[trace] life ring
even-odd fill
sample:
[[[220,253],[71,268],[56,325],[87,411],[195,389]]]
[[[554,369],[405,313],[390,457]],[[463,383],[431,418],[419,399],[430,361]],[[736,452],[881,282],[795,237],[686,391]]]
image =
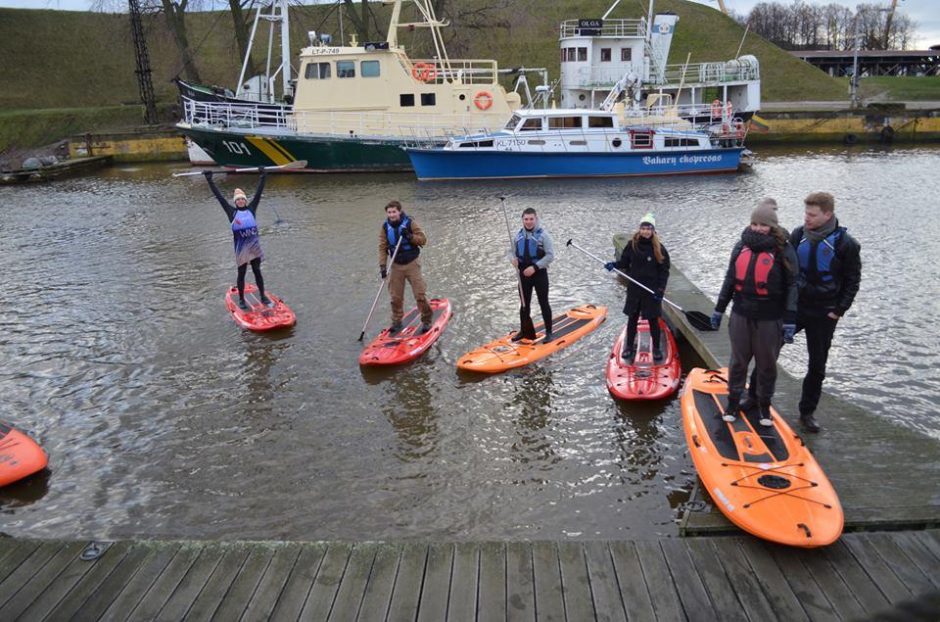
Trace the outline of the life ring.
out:
[[[480,91],[475,94],[473,101],[475,105],[479,110],[484,111],[488,110],[493,104],[493,95],[487,91]]]
[[[415,79],[426,83],[432,81],[436,78],[437,74],[435,65],[428,63],[416,63],[412,69],[412,74]]]
[[[721,102],[716,98],[711,105],[711,118],[720,118],[722,115],[722,111]]]

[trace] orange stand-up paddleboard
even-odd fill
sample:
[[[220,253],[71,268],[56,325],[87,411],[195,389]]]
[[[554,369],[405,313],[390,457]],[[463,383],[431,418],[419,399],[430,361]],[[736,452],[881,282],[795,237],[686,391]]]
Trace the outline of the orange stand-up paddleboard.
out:
[[[543,358],[571,344],[597,328],[606,319],[607,307],[585,304],[566,311],[564,315],[553,318],[553,340],[547,344],[541,343],[544,336],[544,328],[542,324],[536,325],[536,336],[534,340],[523,339],[517,342],[510,341],[515,332],[469,352],[458,359],[457,367],[461,370],[484,373],[497,373],[523,366]]]
[[[772,410],[773,427],[760,426],[756,409],[748,414],[741,410],[735,422],[727,423],[720,418],[727,401],[727,369],[707,370],[696,368],[689,373],[682,392],[681,407],[686,439],[698,474],[717,507],[737,526],[754,535],[777,543],[802,547],[826,546],[837,540],[843,530],[843,512],[835,491],[818,464],[799,437],[776,412]]]
[[[606,370],[607,386],[610,392],[614,397],[625,400],[654,400],[669,397],[677,390],[681,376],[681,368],[676,341],[672,333],[663,319],[659,318],[663,359],[658,362],[653,359],[648,320],[643,319],[639,321],[637,329],[636,354],[631,362],[622,358],[623,344],[626,338],[627,326],[622,329],[609,356]]]
[[[246,284],[244,290],[245,300],[250,309],[244,310],[238,307],[238,292],[236,287],[230,287],[226,295],[226,305],[236,323],[244,329],[260,332],[290,327],[295,325],[296,319],[294,312],[279,298],[267,290],[266,294],[273,304],[270,308],[261,302],[256,286],[252,284]]]
[[[403,328],[392,335],[387,327],[370,343],[365,347],[359,357],[359,364],[365,366],[393,365],[405,363],[415,360],[431,347],[441,335],[452,315],[451,303],[446,299],[432,299],[428,301],[433,313],[430,330],[422,334],[419,333],[421,323],[419,310],[415,307],[403,316]]]
[[[25,434],[15,429],[8,423],[0,422],[0,486],[8,485],[44,469],[47,465],[48,459],[46,453],[38,444]]]

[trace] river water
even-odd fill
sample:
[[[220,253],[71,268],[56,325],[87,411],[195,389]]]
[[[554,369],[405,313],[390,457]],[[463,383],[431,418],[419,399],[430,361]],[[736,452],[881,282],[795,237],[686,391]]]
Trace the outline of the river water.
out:
[[[284,335],[255,335],[236,328],[222,302],[234,274],[230,234],[223,214],[201,177],[172,179],[172,165],[119,166],[92,176],[42,186],[0,189],[0,241],[7,260],[0,300],[0,384],[3,416],[34,435],[51,454],[50,474],[0,490],[0,531],[34,537],[155,537],[253,539],[536,539],[648,537],[676,534],[677,508],[688,498],[695,476],[684,445],[677,399],[655,404],[618,404],[606,393],[603,364],[622,321],[623,286],[585,257],[563,247],[569,237],[605,256],[612,253],[611,234],[632,229],[651,210],[675,264],[714,299],[732,246],[760,196],[776,196],[785,227],[801,223],[803,196],[821,188],[835,193],[839,219],[862,244],[863,284],[855,305],[840,325],[832,351],[827,389],[869,409],[889,422],[940,438],[937,311],[940,220],[937,210],[939,150],[932,148],[873,150],[762,150],[752,174],[644,180],[517,181],[419,184],[409,175],[272,177],[259,210],[267,287],[293,305],[299,324]],[[498,198],[503,194],[515,228],[522,208],[536,207],[560,248],[550,271],[555,312],[586,301],[611,306],[609,321],[585,339],[540,364],[495,377],[459,376],[454,363],[461,354],[511,329],[518,316],[513,277],[504,258],[507,232]],[[430,235],[422,263],[431,294],[451,298],[456,315],[436,346],[414,365],[378,372],[358,368],[359,335],[378,283],[376,242],[385,202],[397,197]],[[781,356],[784,367],[798,375],[806,369],[803,336]],[[389,318],[384,296],[367,334],[371,338]],[[222,181],[226,194],[239,184],[251,194],[253,176]]]

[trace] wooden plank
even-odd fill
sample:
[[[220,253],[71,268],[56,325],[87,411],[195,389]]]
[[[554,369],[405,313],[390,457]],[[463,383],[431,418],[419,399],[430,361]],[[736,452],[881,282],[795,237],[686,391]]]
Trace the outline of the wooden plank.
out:
[[[940,587],[940,546],[938,551],[932,554],[925,538],[916,538],[911,532],[898,532],[890,534],[897,546],[902,550],[925,575],[935,588]]]
[[[357,543],[351,551],[330,611],[329,620],[339,622],[356,621],[376,554],[376,546],[365,543]]]
[[[651,622],[655,620],[655,615],[649,593],[640,563],[635,544],[629,541],[611,541],[609,545],[620,591],[621,598],[628,620],[632,621]]]
[[[583,546],[596,620],[607,621],[626,621],[626,615],[617,580],[617,575],[612,562],[610,550],[606,541],[588,541]]]
[[[127,610],[131,618],[150,620],[156,619],[159,613],[201,552],[203,546],[188,543],[183,545],[175,556],[159,575],[133,611]]]
[[[689,541],[707,543],[713,552],[713,557],[724,570],[732,586],[737,599],[749,620],[773,620],[776,615],[743,551],[740,547],[741,537],[714,538]]]
[[[214,620],[230,621],[240,619],[252,597],[274,554],[274,550],[268,546],[252,545],[247,558],[242,566],[213,616]]]
[[[536,618],[536,605],[534,583],[534,575],[531,544],[522,542],[509,542],[506,549],[506,571],[507,575],[506,588],[507,599],[506,608],[506,615],[508,620],[514,622],[534,622]]]
[[[54,603],[54,607],[45,610],[38,601],[24,612],[24,618],[30,619],[67,620],[75,616],[77,612],[85,603],[103,584],[127,557],[132,548],[141,549],[126,541],[113,544],[103,555],[93,562],[81,562],[89,566],[89,570],[66,592],[62,592],[58,601]],[[138,559],[143,559],[146,555],[146,551],[138,550]],[[132,566],[136,569],[136,563]]]
[[[446,619],[451,585],[451,579],[454,556],[454,544],[432,543],[429,547],[420,599],[418,609],[418,621],[438,622]]]
[[[709,599],[715,611],[720,612],[722,620],[747,620],[747,610],[742,606],[734,587],[720,562],[720,549],[727,548],[733,550],[737,549],[736,544],[732,542],[717,542],[715,548],[709,540],[699,539],[688,539],[680,541],[686,545],[691,564],[700,578]],[[680,579],[674,575],[676,581]]]
[[[200,551],[198,557],[190,567],[160,611],[159,617],[164,620],[181,620],[190,609],[220,562],[224,552],[218,545],[204,545]]]
[[[479,618],[482,622],[506,620],[507,595],[506,572],[506,547],[504,543],[486,542],[481,545],[480,556],[480,568],[478,592],[478,610]]]
[[[912,594],[880,557],[870,543],[860,538],[858,534],[847,534],[840,539],[846,546],[865,571],[891,603],[909,599]]]
[[[11,573],[34,551],[39,547],[40,542],[29,540],[20,540],[13,538],[0,538],[0,543],[2,543],[2,557],[0,557],[0,583]]]
[[[272,620],[287,620],[296,621],[299,617],[318,573],[328,547],[325,543],[305,544],[287,580],[272,614]]]
[[[403,546],[388,612],[387,620],[414,620],[416,617],[421,588],[421,583],[427,558],[428,548],[426,544],[410,543]]]
[[[866,614],[862,606],[842,577],[832,566],[821,549],[812,549],[800,552],[800,560],[803,564],[832,606],[836,614],[843,620],[854,620],[864,618]]]
[[[65,547],[63,542],[44,542],[37,548],[16,567],[14,571],[7,576],[0,585],[0,612],[4,608],[7,602],[21,589],[60,551]]]
[[[249,602],[241,619],[248,621],[268,619],[273,611],[291,572],[300,554],[301,544],[289,544],[277,548],[255,591],[254,595]]]
[[[718,619],[704,585],[693,564],[685,543],[676,539],[666,539],[659,542],[674,582],[677,587],[680,600],[686,615],[690,619],[694,617],[701,619]]]
[[[792,621],[809,619],[799,600],[794,594],[787,581],[767,549],[763,548],[757,539],[748,537],[737,541],[741,549],[776,614],[777,619]]]
[[[21,587],[2,607],[3,618],[10,620],[19,617],[56,579],[68,567],[76,560],[87,544],[81,542],[71,542],[60,546],[59,550]],[[88,569],[87,564],[84,568],[78,567],[80,571],[79,577]]]
[[[235,544],[225,549],[219,562],[193,603],[184,619],[189,620],[210,620],[218,608],[248,556],[249,550],[247,546],[240,544]]]
[[[359,613],[359,619],[365,622],[376,620],[385,620],[388,612],[392,593],[395,583],[402,547],[388,544],[378,544],[377,550]]]
[[[480,547],[477,543],[462,542],[456,544],[455,549],[447,616],[448,621],[457,622],[471,622],[477,619],[477,595],[479,572]]]
[[[841,541],[837,542],[820,550],[823,556],[840,576],[855,596],[865,612],[869,616],[890,606],[889,602],[855,558]]]
[[[808,551],[797,551],[792,548],[765,542],[765,547],[773,557],[803,608],[812,620],[839,620],[839,617],[827,597],[816,583],[813,576],[800,561],[800,557],[812,553]]]
[[[594,610],[590,582],[583,548],[580,543],[572,542],[559,542],[557,546],[565,607],[566,615],[569,620],[581,620],[594,619]]]
[[[327,620],[344,573],[353,545],[346,543],[330,543],[312,586],[300,616],[300,620]]]
[[[679,620],[684,618],[682,607],[663,554],[658,542],[642,541],[637,541],[635,545],[645,581],[649,589],[652,605],[657,619],[666,620]]]
[[[916,596],[933,589],[935,587],[908,555],[903,552],[891,538],[891,534],[883,533],[872,533],[870,534],[859,534],[859,537],[870,544],[906,587]]]
[[[139,565],[130,563],[136,561],[136,551],[132,551],[128,557],[108,579],[83,608],[79,616],[84,619],[97,619],[99,612],[102,618],[114,619],[130,617],[130,614],[161,574],[175,558],[182,548],[179,544],[140,544],[140,549],[148,553],[147,557],[140,561]]]
[[[562,621],[566,620],[564,599],[558,553],[557,548],[552,542],[533,542],[532,549],[535,603],[537,616],[540,621]]]
[[[917,543],[918,547],[922,547],[925,551],[929,552],[940,562],[940,537],[935,537],[936,532],[933,530],[923,530],[915,533],[906,533],[909,538]]]

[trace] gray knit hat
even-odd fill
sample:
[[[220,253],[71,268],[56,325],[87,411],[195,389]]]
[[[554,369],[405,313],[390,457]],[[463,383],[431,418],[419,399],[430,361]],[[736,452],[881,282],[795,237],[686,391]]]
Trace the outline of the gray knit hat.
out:
[[[755,210],[751,213],[751,222],[756,224],[772,226],[779,226],[776,210],[766,202],[762,201]]]

